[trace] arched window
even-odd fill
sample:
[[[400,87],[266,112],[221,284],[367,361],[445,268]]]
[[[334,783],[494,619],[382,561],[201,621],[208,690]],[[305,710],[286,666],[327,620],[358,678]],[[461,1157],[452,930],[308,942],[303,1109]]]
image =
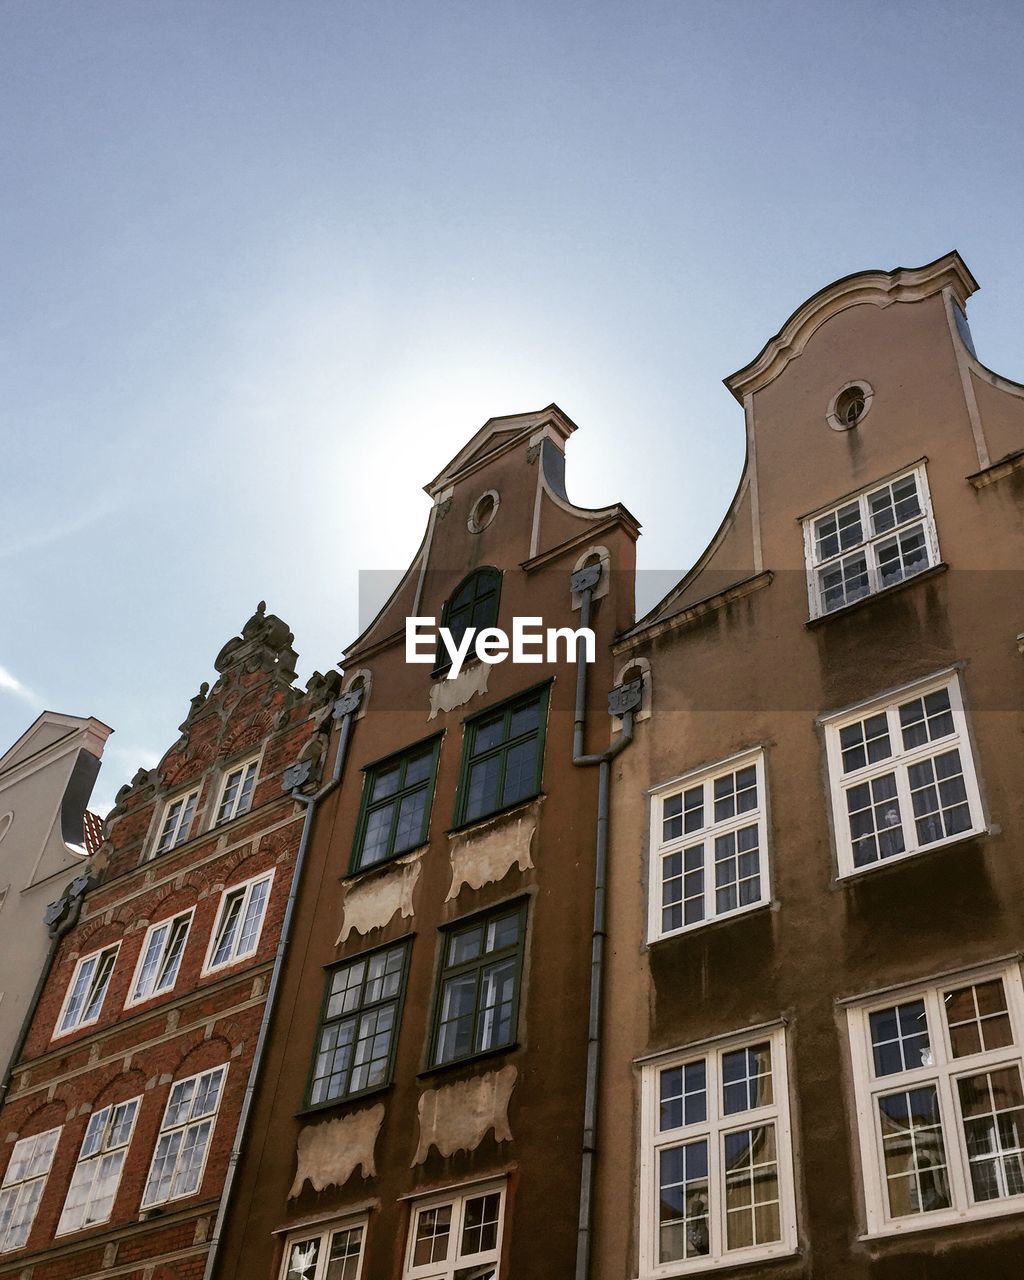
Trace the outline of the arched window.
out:
[[[448,628],[451,632],[453,645],[457,645],[468,628],[472,627],[478,630],[497,624],[501,581],[501,572],[493,567],[482,567],[469,574],[458,586],[446,602],[442,614],[441,625]],[[439,641],[435,663],[434,674],[444,673],[451,665],[449,654],[443,643]]]

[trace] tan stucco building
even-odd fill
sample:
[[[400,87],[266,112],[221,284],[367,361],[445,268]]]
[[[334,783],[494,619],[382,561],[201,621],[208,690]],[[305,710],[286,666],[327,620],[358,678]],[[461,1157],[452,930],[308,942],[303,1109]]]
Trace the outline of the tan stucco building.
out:
[[[97,720],[46,712],[0,758],[0,1073],[8,1066],[52,942],[44,917],[48,905],[61,897],[67,884],[84,870],[87,854],[87,806],[110,728]]]
[[[1024,668],[1018,648],[1024,556],[1024,388],[988,371],[975,356],[964,312],[976,282],[955,252],[921,269],[861,273],[836,282],[804,303],[752,363],[726,381],[744,411],[748,454],[739,490],[713,543],[675,590],[613,646],[619,663],[639,663],[649,679],[652,713],[620,760],[613,789],[608,971],[600,1141],[597,1264],[598,1280],[728,1274],[837,1280],[942,1280],[1020,1276],[1024,1244],[1024,986],[1024,811],[1020,786]]]

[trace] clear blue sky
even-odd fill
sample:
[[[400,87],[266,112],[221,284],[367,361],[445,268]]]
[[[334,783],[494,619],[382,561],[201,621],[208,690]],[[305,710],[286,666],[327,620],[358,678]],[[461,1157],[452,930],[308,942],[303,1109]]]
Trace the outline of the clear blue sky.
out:
[[[1024,182],[1021,153],[1024,10],[1019,3],[641,2],[310,3],[305,0],[0,1],[0,747],[17,737],[42,707],[98,717],[115,727],[94,801],[105,808],[120,784],[166,749],[217,652],[263,597],[296,631],[301,676],[330,667],[357,631],[358,570],[404,567],[417,546],[429,506],[420,488],[487,417],[559,403],[582,427],[569,446],[569,494],[585,506],[623,500],[645,524],[641,567],[685,571],[721,520],[743,462],[742,416],[720,379],[748,361],[806,295],[854,269],[922,264],[956,246],[983,285],[970,314],[981,359],[1007,375],[1024,378]]]

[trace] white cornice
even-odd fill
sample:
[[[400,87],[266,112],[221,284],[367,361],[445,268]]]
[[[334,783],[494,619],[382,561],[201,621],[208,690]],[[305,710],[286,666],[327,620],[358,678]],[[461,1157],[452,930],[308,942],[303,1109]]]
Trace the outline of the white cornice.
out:
[[[865,304],[884,307],[897,302],[915,302],[949,289],[962,309],[979,286],[959,254],[953,251],[920,268],[897,268],[891,271],[865,271],[845,277],[827,286],[800,305],[753,361],[725,379],[725,384],[741,403],[746,395],[761,389],[778,376],[790,361],[801,354],[811,336],[821,324],[848,307]]]

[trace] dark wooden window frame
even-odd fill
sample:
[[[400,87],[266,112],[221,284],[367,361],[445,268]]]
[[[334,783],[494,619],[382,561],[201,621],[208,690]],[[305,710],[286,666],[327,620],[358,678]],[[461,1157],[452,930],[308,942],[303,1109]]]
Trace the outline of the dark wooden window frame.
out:
[[[476,714],[464,722],[464,738],[452,830],[468,826],[535,798],[541,791],[550,689],[551,681],[546,681]],[[501,760],[497,791],[499,801],[505,786],[507,757],[509,750],[535,736],[537,745],[533,788],[526,794],[508,803],[499,803],[495,808],[471,817],[466,817],[469,795],[469,780],[472,767],[484,759],[500,756]],[[491,748],[474,753],[476,735],[481,721],[493,719],[500,712],[505,716],[502,740]],[[538,727],[513,738],[508,737],[512,713],[535,699],[539,704]]]
[[[427,1060],[428,1073],[509,1051],[517,1045],[528,922],[529,895],[525,894],[446,924],[438,930],[440,947],[434,997],[430,1021]],[[512,957],[516,957],[517,963],[508,1041],[441,1061],[437,1057],[444,987],[447,980],[475,971],[477,976],[471,1042],[475,1044],[480,1014],[480,995],[483,970]],[[447,964],[447,953],[451,937],[455,934],[487,923],[491,919],[517,912],[519,921],[518,937],[515,946],[492,952],[483,952],[476,958],[456,964]]]
[[[443,607],[440,626],[452,629],[452,616],[468,608],[469,616],[462,627],[453,633],[453,641],[459,641],[470,624],[480,629],[496,625],[499,616],[502,575],[500,570],[491,566],[481,566],[465,576],[450,594]],[[452,666],[449,652],[439,636],[432,677],[444,676]],[[484,599],[493,594],[493,605],[487,617],[473,622],[472,617],[474,608],[480,600]],[[491,584],[490,588],[483,592],[474,591],[466,604],[459,604],[458,599],[471,585],[485,581]],[[475,651],[471,651],[467,661],[473,658]]]
[[[349,867],[350,874],[378,867],[425,843],[428,835],[438,768],[440,748],[443,734],[435,734],[363,767],[364,782]],[[395,848],[401,797],[421,789],[425,790],[427,798],[419,837],[411,843]],[[385,856],[368,863],[362,861],[363,848],[371,813],[387,804],[395,804]],[[432,743],[432,754],[429,776],[426,780],[408,787],[402,786],[409,757],[421,754]],[[399,763],[402,767],[399,786],[394,793],[375,802],[371,800],[375,778]]]
[[[409,934],[404,937],[342,959],[324,967],[325,977],[323,994],[314,1038],[313,1049],[304,1097],[305,1110],[319,1110],[340,1105],[390,1087],[393,1081],[398,1040],[402,1022],[410,965],[410,955],[414,935]],[[348,1090],[338,1095],[315,1102],[311,1101],[322,1034],[329,1024],[354,1018],[358,1027],[358,1020],[365,1011],[394,1003],[395,1015],[385,1076],[382,1081],[358,1090]],[[404,953],[399,988],[396,996],[366,1003],[361,1002],[355,1010],[331,1018],[327,1017],[334,975],[341,969],[362,961],[368,963],[375,955],[401,947]],[[353,1063],[349,1062],[348,1079],[351,1080]]]

